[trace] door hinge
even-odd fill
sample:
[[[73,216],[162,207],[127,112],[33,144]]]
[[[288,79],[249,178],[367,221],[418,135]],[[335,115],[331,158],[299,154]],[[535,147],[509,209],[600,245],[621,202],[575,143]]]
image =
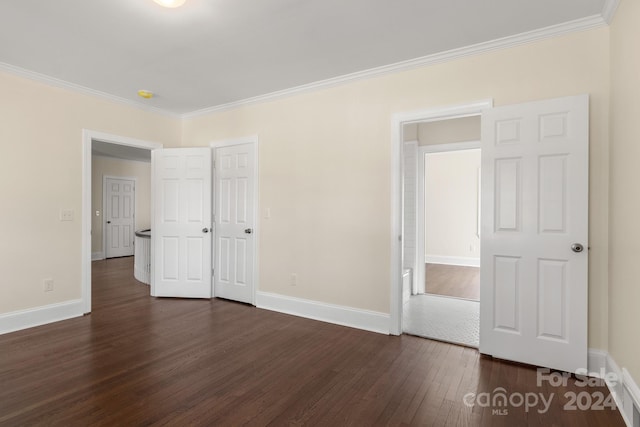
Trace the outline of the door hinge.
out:
[[[212,277],[214,277],[214,271],[216,270],[212,269]]]

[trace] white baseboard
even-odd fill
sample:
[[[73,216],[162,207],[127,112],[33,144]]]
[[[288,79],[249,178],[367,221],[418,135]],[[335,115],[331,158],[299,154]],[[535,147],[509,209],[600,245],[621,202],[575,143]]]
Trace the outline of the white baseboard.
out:
[[[588,355],[590,375],[604,378],[618,408],[625,422],[628,427],[635,427],[640,425],[640,389],[626,368],[620,369],[618,365],[612,357],[607,352],[596,349],[589,349],[589,355]]]
[[[81,300],[73,300],[64,302],[35,308],[0,314],[0,334],[8,333],[28,328],[55,322],[81,316],[84,314]]]
[[[93,252],[91,258],[92,261],[105,259],[105,257],[104,252]]]
[[[480,259],[471,257],[453,257],[449,256],[429,255],[425,255],[425,263],[439,264],[474,267],[480,267]]]
[[[625,415],[624,417],[628,426],[633,427],[640,425],[640,389],[637,383],[631,376],[627,369],[623,367],[622,372],[622,380],[624,392],[623,401],[623,411]]]
[[[607,353],[605,364],[605,373],[608,375],[612,375],[618,380],[614,381],[607,381],[607,385],[611,392],[618,407],[623,415],[623,419],[625,415],[623,409],[623,401],[624,391],[622,381],[622,372],[615,361]]]
[[[330,304],[265,292],[256,292],[256,306],[260,308],[326,322],[351,327],[384,334],[389,334],[390,318],[388,314],[343,306]]]
[[[596,376],[600,378],[604,372],[606,374],[606,361],[608,354],[607,352],[599,349],[590,348],[588,351],[588,370],[591,376]]]

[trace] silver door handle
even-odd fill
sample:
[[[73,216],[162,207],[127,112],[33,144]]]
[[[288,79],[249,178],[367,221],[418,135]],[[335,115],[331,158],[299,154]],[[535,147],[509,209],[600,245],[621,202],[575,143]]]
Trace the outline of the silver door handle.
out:
[[[573,243],[571,247],[572,251],[578,253],[582,252],[584,249],[583,245],[579,243]]]
[[[248,228],[243,231],[247,234],[252,234],[253,232],[254,231],[250,228]]]
[[[206,227],[202,229],[203,234],[204,233],[208,233],[209,231],[210,230]]]

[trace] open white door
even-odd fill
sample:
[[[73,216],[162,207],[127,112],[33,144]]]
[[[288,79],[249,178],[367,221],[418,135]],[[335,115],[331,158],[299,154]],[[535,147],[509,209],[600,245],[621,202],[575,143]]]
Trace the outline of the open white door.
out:
[[[198,298],[211,298],[211,243],[212,210],[211,201],[211,148],[174,148],[152,150],[152,184],[154,188],[152,236],[153,266],[153,296]]]
[[[587,367],[588,225],[588,96],[584,95],[489,109],[482,114],[482,191],[480,352],[500,358],[572,372]]]
[[[255,234],[255,206],[256,142],[215,148],[215,154],[216,240],[214,278],[215,296],[253,304],[254,286]]]

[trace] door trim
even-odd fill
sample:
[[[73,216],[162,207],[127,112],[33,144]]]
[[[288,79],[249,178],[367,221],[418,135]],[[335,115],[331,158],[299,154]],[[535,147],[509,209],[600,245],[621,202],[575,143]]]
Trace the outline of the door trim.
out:
[[[403,259],[403,277],[407,267],[406,261],[411,261],[411,287],[410,294],[416,294],[419,281],[419,268],[417,268],[419,264],[419,244],[418,240],[420,223],[419,224],[420,198],[419,164],[420,152],[419,140],[417,139],[403,142],[403,166],[412,163],[415,168],[414,186],[416,192],[413,195],[416,205],[416,215],[413,230],[407,228],[406,224],[403,224],[403,235],[408,235],[413,234],[416,244],[413,260]],[[415,158],[408,160],[405,156],[407,149],[411,150],[415,150]],[[406,197],[406,191],[403,191],[403,197]],[[405,246],[403,241],[403,250],[405,250]],[[406,178],[404,172],[403,179]],[[404,210],[403,212],[403,222],[404,220]]]
[[[403,194],[403,126],[407,124],[473,116],[481,113],[484,109],[493,107],[493,99],[486,99],[464,104],[440,107],[426,110],[393,114],[391,122],[391,200],[390,271],[390,311],[389,334],[399,336],[402,332],[402,259]]]
[[[107,179],[117,179],[133,181],[134,183],[134,231],[135,233],[137,198],[136,190],[137,188],[137,177],[121,177],[109,175],[102,175],[102,186],[103,190],[102,205],[103,231],[102,236],[102,251],[106,260],[107,256],[107,241],[105,231],[105,214],[107,203],[106,191],[107,185]]]
[[[249,136],[225,140],[211,141],[209,145],[212,150],[212,162],[215,167],[216,153],[216,149],[226,147],[248,144],[252,145],[254,157],[254,175],[253,184],[254,192],[253,199],[255,224],[253,228],[254,232],[253,246],[254,258],[252,267],[253,271],[253,276],[252,305],[256,306],[256,295],[259,288],[259,267],[260,227],[260,214],[259,196],[260,190],[259,185],[260,181],[259,176],[260,170],[259,163],[259,138],[257,134]],[[215,249],[218,236],[216,224],[218,219],[214,217],[214,235],[212,241],[212,266],[215,266]],[[212,207],[214,214],[216,211],[216,199],[215,195],[216,183],[216,170],[214,166],[213,170],[212,201]],[[215,287],[215,276],[212,280],[212,296],[216,298]]]
[[[91,201],[92,187],[92,141],[98,141],[115,144],[141,148],[151,150],[164,147],[161,143],[145,141],[127,137],[104,133],[83,128],[82,133],[82,241],[81,264],[81,304],[83,313],[87,314],[91,312],[91,233],[92,211]],[[153,209],[151,215],[153,218]]]

